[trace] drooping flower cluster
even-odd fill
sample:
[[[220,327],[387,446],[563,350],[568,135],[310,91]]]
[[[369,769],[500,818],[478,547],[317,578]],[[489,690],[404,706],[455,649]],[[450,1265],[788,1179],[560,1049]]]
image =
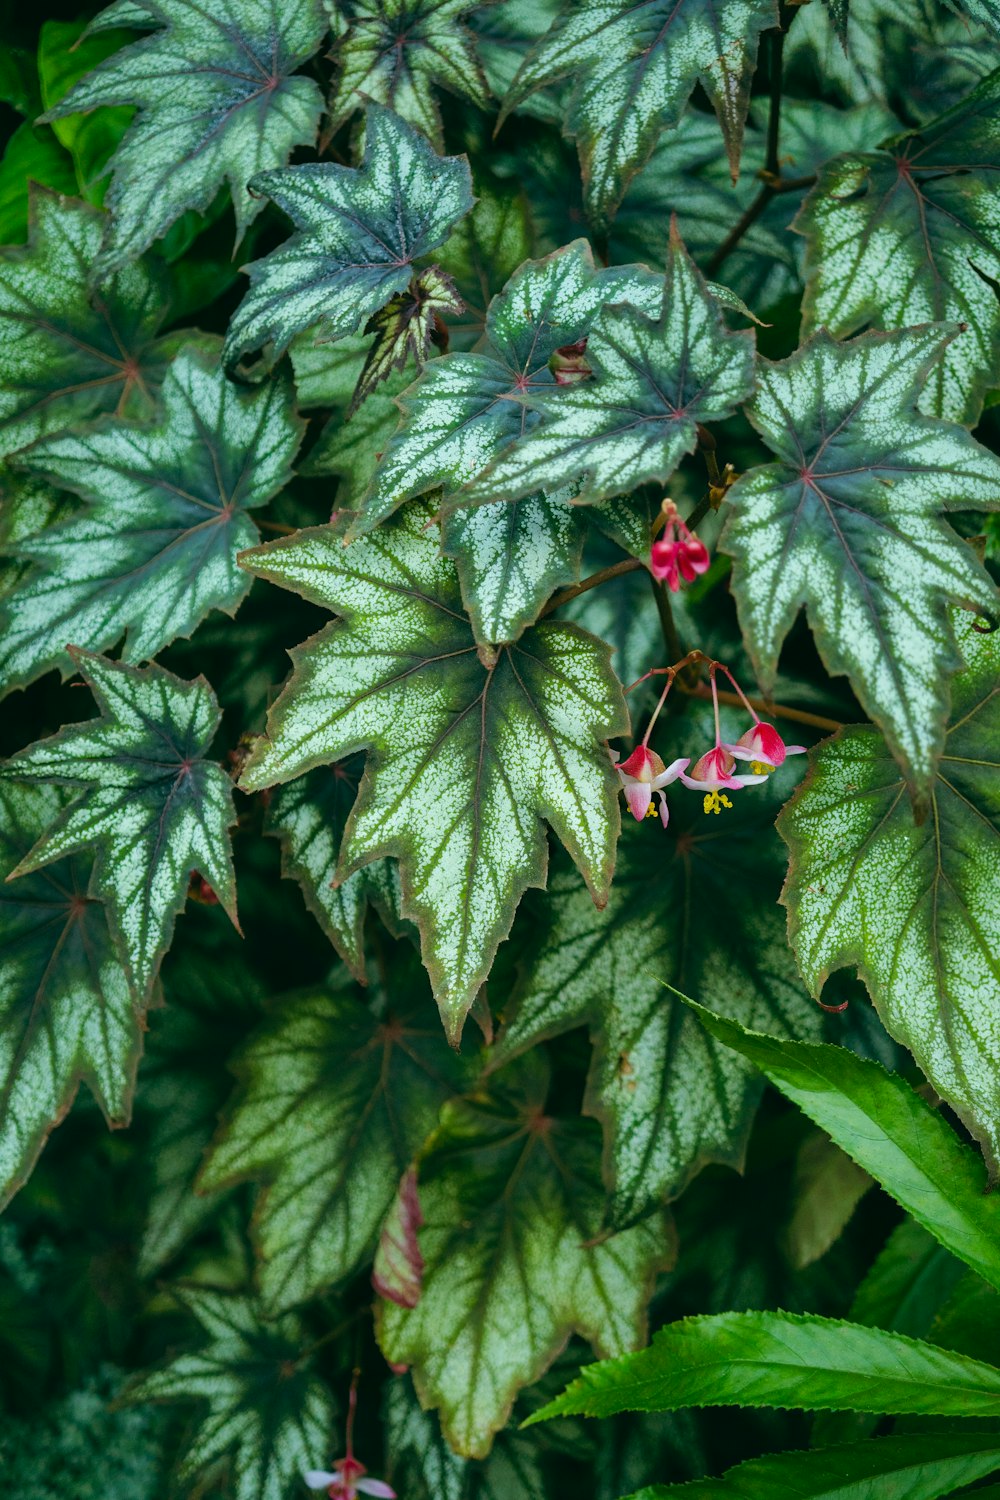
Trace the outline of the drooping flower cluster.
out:
[[[688,583],[708,569],[710,562],[708,549],[680,517],[672,501],[664,500],[662,510],[665,523],[663,535],[652,543],[650,555],[650,570],[655,578],[666,583],[668,588],[675,593],[679,590],[681,577]]]
[[[366,1467],[353,1455],[353,1431],[357,1402],[358,1371],[355,1372],[350,1391],[345,1444],[346,1452],[344,1457],[334,1462],[332,1471],[308,1470],[302,1475],[306,1485],[312,1490],[325,1490],[330,1500],[356,1500],[359,1495],[376,1497],[380,1500],[397,1500],[396,1493],[384,1480],[367,1477]]]
[[[789,755],[806,753],[803,745],[786,745],[773,725],[761,719],[745,696],[730,671],[719,663],[711,662],[709,668],[715,723],[715,743],[688,769],[690,758],[679,758],[667,765],[647,743],[679,668],[667,668],[667,681],[641,742],[623,763],[615,749],[610,751],[630,810],[637,821],[657,813],[652,800],[654,791],[659,799],[658,815],[664,828],[668,827],[669,813],[664,788],[675,780],[703,795],[703,812],[717,814],[734,805],[726,793],[764,782]],[[722,742],[716,670],[721,669],[731,682],[754,722],[735,743]],[[737,772],[737,762],[748,763],[748,772]]]

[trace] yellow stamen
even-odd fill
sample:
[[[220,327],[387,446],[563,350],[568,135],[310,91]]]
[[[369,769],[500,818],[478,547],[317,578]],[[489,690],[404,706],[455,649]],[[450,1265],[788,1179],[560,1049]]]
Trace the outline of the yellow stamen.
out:
[[[766,762],[754,760],[750,762],[751,773],[755,775],[769,775],[775,770],[774,766]]]
[[[733,805],[729,797],[717,790],[705,794],[703,801],[703,809],[705,814],[713,813],[719,814],[723,807],[731,809]]]
[[[645,815],[646,818],[658,816],[657,810],[655,804],[651,801],[649,806]]]

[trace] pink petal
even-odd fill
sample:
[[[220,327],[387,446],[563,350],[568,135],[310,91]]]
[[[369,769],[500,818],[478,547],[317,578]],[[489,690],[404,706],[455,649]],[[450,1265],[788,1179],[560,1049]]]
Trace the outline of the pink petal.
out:
[[[652,794],[649,782],[632,781],[624,787],[626,801],[632,814],[636,820],[641,821],[645,816],[650,804]]]
[[[679,758],[674,761],[652,780],[651,786],[655,791],[673,782],[689,765],[689,758]]]
[[[304,1481],[309,1488],[317,1490],[329,1488],[333,1484],[339,1482],[339,1475],[331,1472],[310,1470],[304,1472],[303,1477]]]
[[[377,1479],[365,1478],[357,1481],[355,1487],[359,1493],[380,1497],[384,1500],[396,1500],[396,1492],[385,1482]]]
[[[660,810],[659,814],[662,825],[665,830],[668,826],[669,818],[669,811],[667,801],[663,792],[659,792]]]
[[[724,743],[721,747],[736,759],[748,761],[755,759],[763,760],[767,758],[757,754],[740,743]]]
[[[761,783],[768,780],[768,775],[742,775],[733,777],[726,783],[727,785],[740,788]]]
[[[753,738],[756,754],[752,757],[770,764],[776,768],[781,766],[786,756],[786,748],[780,735],[771,724],[760,720],[755,727]]]
[[[796,745],[785,745],[785,755],[803,754],[807,753],[807,747]]]
[[[618,769],[624,776],[649,782],[662,768],[662,760],[645,746],[639,744],[625,761],[620,763]]]

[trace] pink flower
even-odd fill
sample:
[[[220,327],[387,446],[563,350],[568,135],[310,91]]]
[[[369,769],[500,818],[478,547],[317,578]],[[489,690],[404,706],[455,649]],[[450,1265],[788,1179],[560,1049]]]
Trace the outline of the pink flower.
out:
[[[736,757],[733,753],[733,748],[717,742],[713,748],[702,755],[696,762],[689,775],[681,773],[680,778],[684,785],[698,791],[713,791],[723,788],[739,789],[765,781],[768,774],[734,775]],[[739,759],[749,758],[749,755],[740,754]]]
[[[696,576],[704,573],[710,565],[709,552],[704,543],[688,529],[671,502],[664,502],[664,512],[667,518],[665,529],[662,537],[652,543],[650,557],[650,569],[654,577],[667,583],[668,588],[675,592],[679,590],[681,576],[687,582],[692,582]]]
[[[751,729],[747,730],[734,745],[727,745],[723,747],[736,757],[774,768],[780,767],[787,755],[806,753],[805,747],[797,745],[786,745],[777,731],[771,724],[758,719]]]
[[[365,1467],[351,1455],[334,1463],[334,1472],[322,1471],[306,1471],[303,1477],[310,1488],[315,1490],[326,1489],[330,1500],[354,1500],[358,1494],[379,1497],[383,1500],[396,1500],[395,1491],[382,1480],[364,1477],[366,1473]]]
[[[657,754],[644,745],[638,745],[623,764],[615,766],[621,779],[627,803],[635,819],[640,821],[652,812],[652,793],[656,791],[660,802],[659,815],[664,828],[668,826],[669,813],[663,788],[678,778],[690,763],[688,758],[677,759],[667,767]],[[612,759],[617,763],[620,752],[611,750]]]

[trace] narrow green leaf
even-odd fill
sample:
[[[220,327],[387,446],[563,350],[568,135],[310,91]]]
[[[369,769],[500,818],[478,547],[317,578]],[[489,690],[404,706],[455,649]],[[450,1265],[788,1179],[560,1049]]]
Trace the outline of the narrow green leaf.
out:
[[[805,980],[818,996],[829,973],[845,964],[856,965],[890,1034],[909,1048],[939,1093],[947,1099],[982,1145],[994,1177],[1000,1160],[1000,1089],[996,1000],[1000,987],[1000,781],[997,742],[1000,735],[1000,635],[977,631],[973,617],[956,611],[956,630],[967,665],[954,679],[952,713],[937,774],[930,788],[930,815],[919,828],[912,822],[902,781],[879,735],[869,729],[849,727],[816,751],[810,780],[785,812],[778,827],[793,854],[783,900],[789,909],[790,935]]]
[[[539,420],[466,486],[462,495],[470,504],[520,496],[537,489],[540,478],[548,485],[576,482],[578,500],[588,502],[625,493],[644,482],[669,480],[684,455],[697,447],[697,425],[729,417],[753,390],[754,348],[752,332],[729,332],[718,306],[673,229],[670,236],[660,314],[652,316],[633,306],[605,307],[593,324],[585,348],[593,378],[564,386],[550,384],[520,396]]]
[[[691,1406],[742,1406],[994,1418],[1000,1413],[1000,1369],[895,1333],[827,1318],[778,1312],[745,1312],[685,1318],[662,1329],[645,1350],[586,1367],[562,1395],[528,1419],[529,1423],[572,1414],[603,1418],[625,1410],[670,1410]]]
[[[99,1102],[110,1125],[127,1125],[141,1045],[142,1012],[115,951],[103,904],[90,894],[90,861],[76,855],[0,887],[0,1203],[5,1204],[29,1176],[49,1132],[66,1114],[83,1079]],[[7,878],[65,806],[66,794],[55,787],[36,787],[5,780],[0,781],[0,873]]]
[[[763,367],[747,414],[779,461],[749,470],[726,495],[732,510],[719,545],[734,558],[733,585],[745,639],[763,685],[773,687],[779,650],[803,604],[828,671],[846,674],[862,705],[881,728],[923,807],[943,742],[951,673],[961,662],[948,611],[949,602],[968,602],[989,612],[996,607],[996,589],[970,547],[960,541],[945,519],[948,509],[994,510],[1000,503],[1000,461],[960,428],[919,415],[915,405],[926,376],[957,332],[930,328],[866,335],[840,345],[821,332],[786,361]]]
[[[567,846],[597,900],[606,900],[619,824],[615,781],[602,739],[622,733],[628,717],[604,647],[572,626],[545,622],[483,664],[462,607],[454,566],[440,556],[436,529],[426,506],[411,506],[393,523],[345,549],[342,527],[316,528],[256,550],[246,558],[246,567],[342,616],[292,656],[296,671],[268,718],[268,738],[257,745],[240,780],[246,790],[261,790],[368,746],[370,753],[357,802],[349,819],[338,871],[341,879],[386,854],[400,859],[404,914],[418,923],[424,957],[449,1036],[455,1039],[526,888],[545,883],[547,855],[543,818]]]
[[[240,1089],[217,1136],[200,1178],[200,1190],[214,1190],[241,1180],[264,1180],[254,1219],[262,1300],[269,1314],[282,1311],[355,1272],[373,1250],[382,1221],[391,1206],[399,1177],[436,1123],[441,1105],[470,1081],[470,1070],[446,1044],[424,993],[389,1005],[379,1018],[346,987],[284,999],[269,1022],[250,1040],[235,1064]]]
[[[288,483],[304,425],[294,416],[291,381],[279,379],[251,392],[232,385],[219,370],[217,340],[203,338],[186,346],[169,369],[162,390],[162,416],[149,426],[107,418],[98,427],[41,440],[21,461],[33,471],[88,502],[77,514],[20,545],[19,556],[36,564],[6,599],[0,621],[0,673],[6,686],[25,684],[55,666],[66,675],[74,670],[66,642],[97,651],[109,649],[124,635],[123,660],[145,661],[176,638],[189,636],[212,607],[234,615],[251,584],[236,563],[236,552],[258,542],[259,534],[247,512],[266,503]]]
[[[300,1483],[303,1470],[327,1463],[334,1412],[329,1393],[302,1354],[308,1340],[303,1326],[291,1315],[267,1323],[251,1299],[194,1288],[173,1290],[173,1296],[198,1321],[209,1340],[199,1352],[180,1354],[164,1367],[141,1376],[129,1388],[130,1401],[197,1400],[208,1405],[179,1463],[179,1478],[190,1487],[223,1458],[232,1458],[234,1500],[287,1500],[293,1483]]]
[[[873,1179],[825,1135],[818,1132],[804,1139],[797,1154],[791,1198],[791,1211],[784,1238],[786,1252],[794,1269],[802,1270],[826,1254],[842,1235],[862,1198],[873,1185]]]
[[[319,339],[334,340],[358,331],[394,295],[407,290],[413,261],[443,243],[453,226],[472,206],[471,179],[466,158],[438,157],[425,139],[390,111],[373,105],[366,114],[365,155],[359,169],[318,162],[260,174],[253,179],[253,192],[270,197],[292,219],[297,231],[286,244],[247,267],[251,287],[231,320],[223,356],[230,369],[245,355],[270,343],[277,359],[297,332],[317,324]]]
[[[963,1143],[946,1121],[900,1076],[839,1046],[785,1041],[747,1029],[688,1001],[709,1032],[753,1062],[783,1094],[794,1102],[942,1244],[992,1284],[1000,1288],[1000,1197],[985,1194],[985,1173],[976,1152]]]
[[[643,1315],[653,1273],[669,1258],[670,1240],[663,1224],[654,1219],[610,1238],[599,1238],[603,1200],[597,1130],[578,1120],[558,1120],[544,1113],[548,1071],[540,1053],[535,1053],[506,1070],[491,1092],[446,1107],[441,1127],[419,1165],[420,1249],[424,1264],[420,1297],[412,1308],[387,1299],[393,1288],[383,1275],[378,1320],[380,1345],[390,1362],[410,1364],[421,1404],[438,1409],[445,1436],[457,1452],[475,1457],[486,1455],[493,1435],[506,1421],[518,1389],[539,1377],[572,1330],[609,1354],[633,1347],[643,1338]]]
[[[771,1500],[780,1495],[782,1500],[870,1500],[877,1494],[879,1500],[934,1500],[951,1493],[957,1485],[970,1484],[1000,1468],[1000,1443],[989,1434],[920,1433],[885,1437],[811,1452],[789,1452],[753,1459],[728,1470],[722,1477],[677,1485],[654,1485],[633,1495],[630,1500],[667,1500],[671,1494],[682,1500]]]
[[[158,29],[118,52],[77,83],[44,118],[52,121],[107,105],[133,105],[137,113],[111,163],[113,178],[106,200],[112,214],[103,246],[92,267],[100,280],[113,274],[165,233],[186,209],[206,209],[225,182],[231,187],[239,239],[262,205],[246,189],[255,175],[285,162],[294,146],[312,144],[323,101],[313,79],[293,75],[319,48],[327,24],[320,0],[302,0],[278,10],[262,9],[250,0],[229,0],[224,8],[207,8],[193,0],[157,0],[148,10]]]
[[[170,941],[176,916],[184,905],[193,868],[206,879],[235,924],[236,895],[228,830],[235,821],[230,781],[219,765],[205,758],[220,721],[217,702],[204,677],[188,683],[156,666],[139,669],[81,651],[74,653],[80,673],[92,690],[101,714],[95,719],[69,727],[13,756],[3,767],[3,778],[71,786],[80,790],[17,866],[15,874],[29,874],[81,849],[96,848],[93,888],[108,901],[110,923],[120,943],[125,964],[137,990],[147,992]]]

